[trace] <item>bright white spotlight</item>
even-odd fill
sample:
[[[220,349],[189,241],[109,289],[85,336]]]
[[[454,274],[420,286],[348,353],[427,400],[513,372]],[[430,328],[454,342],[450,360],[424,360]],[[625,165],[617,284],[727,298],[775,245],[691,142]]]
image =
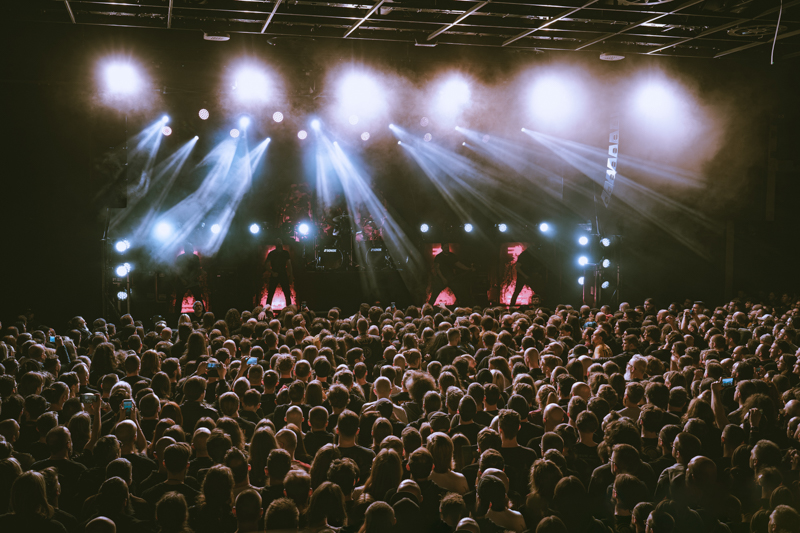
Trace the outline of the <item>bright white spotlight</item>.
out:
[[[245,130],[250,124],[250,118],[246,116],[244,116],[239,119],[239,125],[242,130]]]
[[[359,121],[359,117],[356,115],[351,115],[349,118],[349,123],[352,125],[356,125],[358,122]]]
[[[339,104],[345,116],[356,115],[368,117],[374,117],[384,110],[386,104],[384,90],[373,77],[364,73],[352,72],[343,77],[338,87],[338,98]]]
[[[548,232],[550,228],[549,229],[549,224],[545,222],[542,222],[539,226],[540,231],[544,233]]]
[[[128,268],[124,265],[119,265],[115,268],[115,272],[116,276],[121,278],[126,276],[129,272]]]
[[[636,94],[635,99],[636,108],[640,115],[651,121],[669,120],[675,121],[679,106],[679,92],[666,81],[655,81],[655,80],[641,86]]]
[[[430,133],[426,133],[423,138],[425,142],[429,142],[432,141],[432,134]]]
[[[258,234],[260,231],[260,227],[257,223],[253,223],[249,226],[249,230],[251,234]]]
[[[164,126],[162,130],[162,134],[165,136],[170,136],[172,133],[172,128],[168,126]]]
[[[608,281],[603,281],[601,285],[602,288],[604,289],[608,289],[610,286],[610,282]]]
[[[198,114],[200,119],[202,120],[206,120],[208,119],[210,115],[208,110],[204,108],[200,110]]]
[[[165,240],[169,238],[173,233],[173,229],[172,225],[167,222],[161,222],[158,223],[155,227],[155,236],[160,240]]]
[[[239,70],[235,77],[234,90],[238,98],[243,101],[263,101],[267,99],[269,95],[269,81],[267,75],[259,69],[252,67],[246,67]]]
[[[304,130],[300,130],[297,135],[300,140],[304,140],[306,139],[308,135],[306,131]]]
[[[584,256],[580,256],[578,259],[578,263],[580,266],[584,266],[588,264],[590,262],[589,261],[588,257]]]
[[[338,147],[339,145],[338,146],[338,141],[334,141],[334,146]]]
[[[462,142],[462,146],[466,146],[466,142]]]
[[[368,141],[370,137],[370,133],[368,132],[363,132],[361,135],[361,139],[364,141]]]
[[[310,232],[310,226],[306,223],[302,223],[300,224],[299,224],[297,229],[300,234],[304,236],[307,236]]]
[[[605,247],[609,247],[611,243],[610,239],[607,237],[605,237],[600,240],[601,245]]]
[[[319,130],[320,128],[320,121],[316,119],[313,119],[311,123],[311,127],[316,130]]]
[[[118,290],[117,296],[118,300],[123,301],[127,300],[128,296],[127,292],[123,290],[119,291]]]
[[[215,224],[212,225],[210,229],[213,234],[219,234],[221,230],[221,226],[220,225],[215,223]]]
[[[602,262],[603,269],[604,268],[609,268],[610,264],[611,266],[611,261],[608,259],[604,259]]]
[[[568,83],[561,77],[554,75],[549,75],[537,79],[534,83],[530,98],[531,111],[536,119],[545,122],[554,122],[569,119],[574,115],[579,103],[575,88]]]
[[[578,278],[578,281],[579,285],[584,285],[584,277],[582,276]]]
[[[402,141],[398,141],[398,143],[396,144],[401,145],[402,143]]]
[[[142,83],[141,78],[135,67],[128,63],[112,63],[105,68],[105,80],[107,88],[111,93],[122,94],[134,94],[140,90]]]
[[[428,224],[424,223],[420,225],[420,230],[422,233],[426,233],[428,232],[430,228]]]
[[[464,226],[464,231],[468,233],[471,233],[473,230],[474,229],[472,224],[468,223],[467,222]]]
[[[448,117],[453,118],[457,115],[470,100],[471,92],[469,85],[462,77],[452,77],[444,82],[439,89],[436,101],[436,110]]]
[[[167,123],[170,121],[170,117],[168,115],[164,115],[161,120],[162,122],[166,124]]]
[[[235,128],[230,131],[230,136],[233,138],[238,138],[240,135],[240,131],[237,129]]]
[[[128,240],[124,239],[115,243],[115,250],[120,253],[124,253],[126,251],[130,248],[130,244]]]
[[[585,236],[581,236],[578,240],[578,242],[581,246],[585,246],[587,245],[589,241],[588,237]]]
[[[506,224],[502,223],[498,225],[498,229],[501,233],[505,233],[508,229],[508,227]]]
[[[277,123],[283,122],[284,116],[282,112],[276,111],[273,115],[272,119]]]

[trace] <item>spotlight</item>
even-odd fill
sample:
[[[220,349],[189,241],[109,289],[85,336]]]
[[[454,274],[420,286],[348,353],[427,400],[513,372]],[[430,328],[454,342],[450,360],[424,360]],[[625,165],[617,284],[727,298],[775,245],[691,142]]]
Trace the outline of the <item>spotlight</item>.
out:
[[[363,132],[361,135],[361,139],[364,141],[368,141],[370,137],[370,133],[368,132]]]
[[[249,230],[251,234],[255,235],[259,233],[260,231],[260,227],[257,223],[253,223],[249,226]]]
[[[610,282],[608,281],[603,281],[600,288],[607,289],[610,287]]]
[[[320,128],[320,121],[316,119],[313,119],[311,123],[311,127],[315,130],[319,130]]]
[[[468,223],[467,222],[464,226],[464,231],[468,233],[471,233],[473,230],[474,229],[472,224]]]
[[[240,132],[239,130],[234,128],[230,132],[230,136],[233,138],[238,138],[240,134]]]
[[[158,239],[163,241],[167,239],[172,235],[173,231],[173,227],[167,222],[159,222],[155,227],[155,235]]]
[[[204,108],[200,110],[198,114],[200,119],[202,120],[206,120],[208,119],[210,115],[208,110]]]
[[[309,235],[310,231],[310,226],[306,223],[301,223],[300,225],[299,223],[297,230],[302,236],[306,236]]]
[[[578,259],[578,264],[581,266],[586,266],[589,262],[589,261],[588,257],[584,256],[580,256]]]
[[[130,248],[130,244],[128,240],[124,239],[115,243],[115,250],[120,253],[124,253],[126,251]]]
[[[636,96],[635,101],[637,109],[640,115],[651,121],[665,120],[670,119],[674,121],[675,117],[679,110],[679,97],[680,91],[675,87],[670,86],[666,81],[653,81],[640,87]]]
[[[466,142],[462,142],[462,146],[466,146]]]
[[[273,115],[272,119],[277,123],[283,122],[284,116],[282,112],[276,111]]]
[[[577,107],[580,95],[575,94],[575,90],[560,78],[553,75],[540,78],[534,83],[530,98],[531,110],[536,118],[545,122],[552,122],[567,119]]]
[[[168,126],[164,126],[162,130],[162,134],[165,136],[170,136],[172,133],[172,128]]]
[[[166,124],[167,123],[170,121],[170,117],[168,115],[164,115],[161,120],[162,122]]]
[[[521,127],[521,131],[524,132],[527,130],[523,127],[522,129]]]
[[[498,225],[498,229],[501,233],[505,233],[508,229],[508,226],[504,223],[502,223]]]
[[[347,115],[357,114],[368,117],[379,114],[385,108],[385,91],[372,77],[364,73],[350,73],[343,78],[339,85],[338,98],[340,106]]]
[[[581,246],[585,246],[587,245],[589,241],[588,237],[584,236],[580,236],[582,237],[579,237],[578,242]]]
[[[221,229],[220,225],[215,223],[215,224],[212,225],[210,229],[213,234],[219,234],[221,230]]]
[[[428,224],[424,223],[420,225],[420,230],[422,233],[426,233],[430,230],[430,226]]]
[[[233,88],[238,98],[244,101],[262,101],[267,99],[269,90],[269,83],[266,74],[260,70],[252,67],[243,68],[237,72]]]
[[[401,145],[402,143],[402,141],[398,141],[398,143],[396,144]]]
[[[601,245],[605,247],[609,247],[611,243],[610,239],[606,237],[605,237],[600,240]]]
[[[268,145],[271,141],[271,138],[267,138],[266,141]]]
[[[432,139],[432,134],[430,133],[426,133],[423,138],[425,142],[430,142]]]
[[[605,268],[609,268],[611,264],[611,261],[608,259],[603,259],[602,263],[602,267]]]
[[[584,277],[582,276],[578,278],[578,281],[579,285],[584,285]]]
[[[115,273],[118,278],[126,277],[130,270],[127,265],[129,265],[127,263],[125,264],[118,265],[115,269]]]
[[[300,140],[304,140],[306,139],[308,135],[306,131],[304,130],[300,130],[297,135]]]
[[[250,118],[246,116],[244,116],[239,119],[239,125],[242,130],[245,130],[250,124]]]
[[[550,228],[548,223],[544,222],[542,222],[539,226],[540,231],[544,233],[548,232]]]
[[[438,111],[448,117],[453,117],[458,114],[465,105],[469,103],[471,92],[468,83],[463,79],[459,77],[453,77],[448,80],[440,87],[436,102]]]
[[[355,125],[358,123],[359,119],[357,115],[351,115],[349,118],[349,122],[351,125]]]
[[[429,119],[426,117],[422,117],[420,121],[420,125],[423,127],[427,127],[429,123]]]
[[[393,124],[389,124],[389,129],[394,129],[395,127],[395,125]]]
[[[118,290],[117,296],[118,300],[123,301],[127,300],[128,296],[127,292],[123,290],[119,291]]]
[[[338,146],[338,141],[334,141],[334,146],[338,147],[339,145]]]
[[[132,94],[138,92],[142,83],[141,79],[137,71],[131,64],[125,63],[112,63],[105,68],[105,80],[107,88],[111,93],[120,94]]]

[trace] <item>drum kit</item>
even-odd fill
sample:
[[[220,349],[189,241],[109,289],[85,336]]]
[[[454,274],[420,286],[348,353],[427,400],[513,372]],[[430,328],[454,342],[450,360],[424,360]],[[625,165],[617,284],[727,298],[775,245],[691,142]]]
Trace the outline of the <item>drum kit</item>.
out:
[[[383,228],[371,216],[361,220],[361,225],[357,226],[354,218],[346,213],[333,218],[330,230],[319,233],[315,243],[315,269],[321,271],[371,270],[376,271],[394,269],[394,264],[383,239]]]

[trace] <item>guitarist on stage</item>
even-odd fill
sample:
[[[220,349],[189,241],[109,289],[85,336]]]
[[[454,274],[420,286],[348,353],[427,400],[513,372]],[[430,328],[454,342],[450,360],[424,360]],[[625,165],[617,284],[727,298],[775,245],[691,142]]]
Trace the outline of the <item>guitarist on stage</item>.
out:
[[[447,243],[441,243],[442,250],[434,259],[434,271],[431,283],[431,294],[429,302],[432,306],[439,295],[444,289],[449,287],[456,296],[456,303],[458,303],[460,288],[456,278],[456,270],[466,272],[474,272],[476,269],[468,267],[461,263],[456,255],[450,251],[450,245]]]

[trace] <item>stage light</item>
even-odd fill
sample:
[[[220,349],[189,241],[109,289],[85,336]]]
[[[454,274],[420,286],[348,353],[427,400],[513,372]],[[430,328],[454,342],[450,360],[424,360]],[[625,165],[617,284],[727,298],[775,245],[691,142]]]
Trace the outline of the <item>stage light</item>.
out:
[[[470,233],[472,232],[474,228],[472,224],[468,223],[467,223],[465,224],[464,225],[464,230],[465,232]]]
[[[155,235],[158,239],[163,241],[167,239],[172,235],[173,231],[172,225],[167,222],[159,222],[155,227]]]
[[[600,240],[601,245],[605,247],[609,247],[611,243],[610,239],[606,237],[605,237]]]
[[[129,269],[125,264],[121,264],[123,265],[118,265],[115,269],[115,273],[117,277],[122,278],[122,277],[126,277],[130,270]]]
[[[505,233],[508,229],[508,227],[506,224],[502,223],[498,225],[498,229],[501,233]]]
[[[306,223],[301,223],[300,225],[299,223],[297,230],[301,235],[305,236],[309,235],[310,231],[310,226]]]
[[[402,143],[402,141],[398,141],[398,143],[396,144],[401,145]]]
[[[539,227],[540,231],[544,233],[548,232],[550,228],[548,223],[544,222],[539,225]]]
[[[462,142],[462,146],[466,146],[466,142]]]
[[[611,261],[608,259],[603,259],[602,264],[603,268],[609,268],[611,264]]]
[[[338,100],[340,107],[346,116],[355,115],[364,116],[368,118],[379,114],[385,107],[385,101],[384,90],[374,78],[364,73],[352,72],[341,79],[338,90]]]
[[[589,261],[588,257],[584,256],[580,256],[578,259],[578,264],[581,266],[586,266],[589,262]]]
[[[426,117],[422,117],[420,121],[420,125],[423,127],[427,127],[429,123],[429,119]]]
[[[304,140],[306,139],[308,134],[307,133],[305,130],[300,130],[297,135],[300,140]]]
[[[339,145],[338,146],[338,141],[334,141],[334,146],[338,147]]]
[[[211,226],[210,231],[214,234],[219,234],[221,230],[221,229],[220,225],[215,223]]]
[[[430,230],[430,226],[428,224],[424,223],[420,225],[420,230],[422,233],[426,233]]]
[[[124,239],[123,240],[117,241],[115,244],[115,250],[119,253],[123,253],[129,249],[130,248],[130,244],[128,240]]]
[[[118,290],[117,296],[118,300],[123,301],[127,300],[128,296],[127,292],[123,290],[119,291]]]
[[[239,119],[239,125],[242,130],[243,130],[247,129],[250,124],[250,118],[246,116],[244,116]]]
[[[430,142],[432,139],[432,134],[430,133],[426,133],[423,138],[425,142]]]
[[[603,281],[601,285],[602,288],[604,289],[608,289],[610,286],[610,282],[608,281]]]
[[[142,84],[141,78],[134,66],[128,63],[112,63],[105,68],[105,79],[107,88],[111,93],[120,94],[133,94],[139,91]]]
[[[311,121],[311,127],[315,130],[319,130],[321,125],[319,120],[315,119]]]
[[[465,105],[469,103],[471,92],[469,85],[463,78],[457,77],[452,77],[441,85],[436,101],[436,105],[437,111],[448,117],[453,118],[460,112]]]
[[[349,118],[349,122],[351,125],[355,125],[358,123],[359,119],[357,115],[351,115]]]
[[[168,126],[164,126],[163,130],[162,128],[162,133],[164,136],[168,136],[172,134],[172,128]]]
[[[249,230],[251,234],[255,235],[259,233],[260,231],[260,227],[257,223],[253,223],[249,226]]]
[[[170,121],[170,117],[168,115],[164,115],[161,120],[162,122],[166,124],[167,123]]]
[[[233,138],[238,138],[240,134],[240,132],[239,130],[234,128],[230,132],[230,136]]]
[[[364,141],[368,141],[370,137],[370,133],[368,132],[363,132],[361,135],[361,139]]]
[[[267,99],[269,91],[269,82],[265,73],[258,69],[251,67],[246,67],[239,70],[235,76],[234,89],[235,93],[240,100],[245,101],[263,101]]]
[[[641,86],[636,94],[635,102],[638,112],[645,118],[651,121],[669,120],[671,124],[676,120],[679,104],[678,96],[679,92],[675,87],[671,87],[666,81],[652,81]]]
[[[544,122],[556,122],[565,120],[575,115],[575,111],[580,107],[579,96],[571,85],[566,82],[561,76],[549,75],[535,79],[530,96],[530,108],[535,118]]]
[[[582,237],[579,237],[578,242],[581,246],[585,246],[587,245],[589,241],[588,237],[584,236],[580,236]]]
[[[584,277],[582,276],[578,278],[578,281],[579,285],[584,285]]]
[[[200,119],[202,120],[206,120],[208,119],[210,115],[208,110],[204,108],[200,110],[198,114]]]
[[[276,111],[273,115],[272,119],[277,123],[283,122],[284,116],[282,112]]]
[[[266,141],[268,145],[271,141],[271,138],[267,138]]]

